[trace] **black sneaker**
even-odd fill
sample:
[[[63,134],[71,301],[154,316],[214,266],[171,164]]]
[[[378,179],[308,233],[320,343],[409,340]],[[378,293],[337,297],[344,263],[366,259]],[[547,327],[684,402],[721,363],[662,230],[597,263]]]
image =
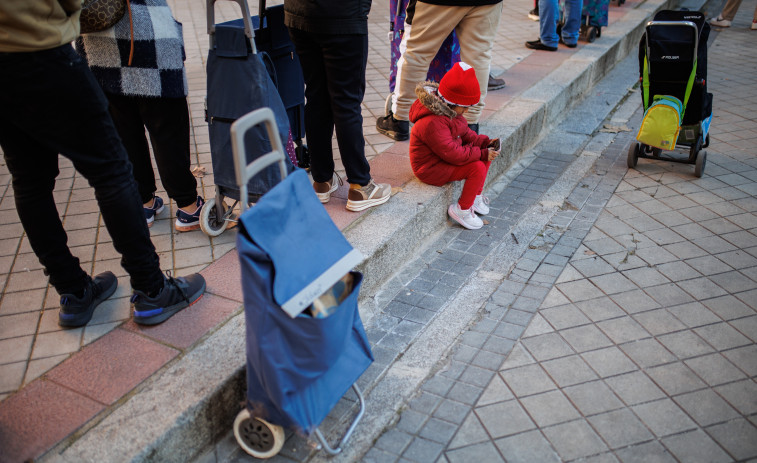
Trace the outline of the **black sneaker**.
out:
[[[564,45],[570,48],[575,48],[577,47],[577,43],[569,44],[564,41],[562,37],[559,38],[559,43]]]
[[[557,51],[558,48],[555,46],[553,47],[545,44],[539,39],[532,41],[527,41],[525,44],[526,47],[531,49],[549,51]]]
[[[497,90],[505,87],[506,83],[504,79],[495,77],[491,74],[489,74],[488,79],[487,90],[490,91]]]
[[[531,19],[534,21],[539,21],[539,11],[538,7],[535,8],[529,11],[528,15],[527,15],[529,19]]]
[[[376,125],[377,131],[397,141],[409,140],[409,121],[396,120],[391,113],[386,116],[377,118]]]
[[[118,283],[115,275],[111,271],[106,271],[89,280],[84,289],[84,293],[81,298],[71,294],[62,294],[60,299],[59,326],[64,327],[78,327],[86,325],[91,319],[94,311],[98,305],[106,300],[115,292]]]
[[[156,296],[151,297],[135,289],[131,301],[134,306],[133,318],[136,323],[144,325],[154,325],[165,321],[179,311],[197,302],[203,295],[206,285],[204,278],[200,274],[196,273],[187,276],[174,278],[169,275],[164,281],[164,286]]]

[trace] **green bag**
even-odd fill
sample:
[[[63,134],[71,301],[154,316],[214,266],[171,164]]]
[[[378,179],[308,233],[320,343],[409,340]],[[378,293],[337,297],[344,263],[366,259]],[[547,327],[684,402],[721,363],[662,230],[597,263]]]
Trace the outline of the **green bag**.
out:
[[[639,142],[652,147],[667,150],[671,150],[675,148],[686,107],[695,78],[697,63],[695,62],[687,85],[683,102],[674,96],[664,95],[655,95],[651,107],[649,103],[649,88],[648,65],[647,57],[645,55],[643,71],[643,99],[645,111],[639,131],[636,138]]]

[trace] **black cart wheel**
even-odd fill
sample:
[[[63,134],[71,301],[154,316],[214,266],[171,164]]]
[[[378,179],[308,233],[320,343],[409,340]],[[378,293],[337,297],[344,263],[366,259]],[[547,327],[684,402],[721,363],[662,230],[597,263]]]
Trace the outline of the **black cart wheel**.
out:
[[[227,228],[227,224],[224,218],[226,211],[225,205],[222,200],[218,205],[215,198],[210,198],[204,204],[200,212],[200,228],[205,234],[212,237],[219,236]]]
[[[237,416],[234,422],[233,429],[236,440],[242,449],[251,456],[261,459],[268,459],[278,454],[282,447],[285,439],[284,429],[280,426],[271,424],[260,418],[252,418],[248,410],[245,407]]]
[[[706,163],[707,153],[706,151],[702,151],[698,156],[696,161],[695,168],[694,172],[696,177],[701,178],[704,173]]]
[[[638,143],[632,142],[629,148],[627,158],[627,164],[629,168],[635,168],[637,164],[639,152],[640,148]]]
[[[593,43],[598,36],[597,30],[597,28],[593,26],[589,28],[587,36],[587,41],[591,43],[592,41]]]

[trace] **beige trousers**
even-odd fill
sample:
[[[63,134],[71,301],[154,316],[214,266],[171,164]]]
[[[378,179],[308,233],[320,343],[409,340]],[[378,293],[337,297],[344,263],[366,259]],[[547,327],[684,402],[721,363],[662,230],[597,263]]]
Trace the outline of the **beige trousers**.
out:
[[[397,120],[408,120],[410,107],[416,98],[415,89],[417,83],[424,81],[430,64],[443,42],[452,30],[456,31],[461,51],[461,60],[474,68],[481,92],[481,100],[466,113],[466,118],[470,124],[478,123],[483,108],[487,89],[494,38],[499,25],[502,8],[502,3],[471,7],[443,6],[418,2],[407,42],[407,48],[402,55],[404,62],[401,72],[397,77],[396,99],[391,108]]]
[[[742,0],[728,0],[725,5],[720,15],[726,20],[733,21],[738,10],[741,4]],[[753,14],[753,21],[757,21],[757,7]]]

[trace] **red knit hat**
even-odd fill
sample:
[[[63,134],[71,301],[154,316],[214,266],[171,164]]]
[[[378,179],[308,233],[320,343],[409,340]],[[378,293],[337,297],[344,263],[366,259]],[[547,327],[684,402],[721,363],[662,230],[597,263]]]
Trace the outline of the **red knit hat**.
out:
[[[471,106],[476,104],[480,101],[481,93],[478,81],[476,77],[475,71],[471,66],[464,62],[458,62],[444,75],[439,84],[438,90],[441,97],[448,103],[459,106]]]

